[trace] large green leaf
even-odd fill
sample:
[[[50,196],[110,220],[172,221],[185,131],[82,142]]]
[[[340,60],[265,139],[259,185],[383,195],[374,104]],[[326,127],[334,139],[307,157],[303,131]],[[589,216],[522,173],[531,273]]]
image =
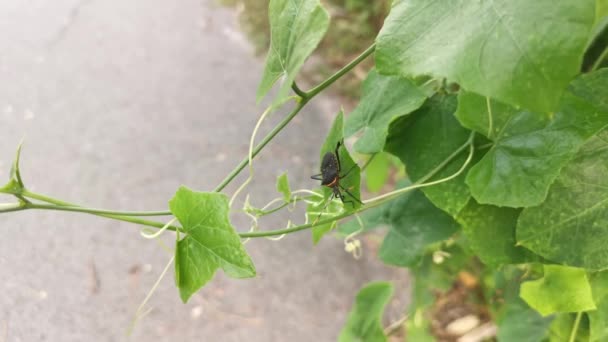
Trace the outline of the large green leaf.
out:
[[[476,0],[429,1],[425,0],[402,0],[396,1],[377,39],[376,61],[379,72],[386,74],[399,74],[405,76],[430,75],[447,78],[458,83],[467,90],[492,97],[513,105],[545,112],[553,110],[568,83],[579,71],[583,53],[595,18],[595,0]]]
[[[608,124],[608,69],[582,76],[571,83],[560,104],[557,112],[547,115],[518,110],[513,107],[493,101],[488,104],[485,99],[476,94],[466,93],[460,96],[460,103],[457,116],[464,125],[488,136],[489,118],[489,108],[493,119],[492,132],[488,137],[493,141],[493,145],[480,162],[471,168],[466,179],[473,196],[479,203],[513,207],[524,207],[538,205],[546,198],[548,189],[558,175],[561,168],[566,164],[585,141]]]
[[[381,342],[386,341],[386,337],[383,331],[383,327],[381,321],[384,311],[384,309],[393,293],[393,287],[390,283],[384,282],[371,283],[362,288],[357,295],[354,306],[349,315],[346,323],[339,337],[339,342]]]
[[[608,162],[608,131],[604,130],[583,146],[576,156],[562,171],[559,177],[550,190],[546,201],[538,206],[525,209],[519,219],[517,230],[517,242],[545,258],[558,262],[594,270],[608,269]]]
[[[371,157],[372,159],[367,166],[365,170],[365,178],[366,182],[367,190],[371,192],[376,192],[380,191],[385,184],[388,179],[391,162],[391,156],[387,153],[383,152],[379,152]]]
[[[593,273],[589,277],[593,294],[593,297],[598,310],[587,312],[590,325],[590,337],[589,341],[605,341],[608,337],[608,297],[607,299],[608,291],[608,271]]]
[[[471,200],[463,210],[458,214],[457,219],[461,225],[470,247],[483,262],[488,265],[494,267],[504,264],[516,264],[530,261],[533,257],[531,253],[524,248],[516,245],[516,239],[515,235],[517,220],[521,210],[485,205],[481,205]]]
[[[596,309],[591,289],[585,270],[577,268],[555,265],[544,265],[544,276],[537,280],[525,282],[521,286],[520,296],[533,308],[544,316],[561,312],[578,312]]]
[[[395,118],[408,114],[417,109],[425,102],[426,96],[411,80],[398,76],[389,76],[379,75],[376,70],[372,68],[363,84],[363,94],[360,102],[353,112],[348,118],[345,125],[344,134],[348,137],[363,129],[363,133],[354,146],[355,151],[362,153],[375,153],[383,150],[388,133],[389,125]]]
[[[418,190],[404,195],[395,200],[389,211],[389,217],[390,229],[384,240],[379,252],[379,255],[383,262],[393,265],[406,267],[418,264],[428,245],[435,242],[445,240],[457,231],[458,225],[451,216],[436,207]]]
[[[497,337],[499,341],[534,342],[544,341],[549,329],[554,316],[543,317],[535,310],[526,304],[520,297],[520,281],[525,272],[519,268],[506,266],[501,268],[494,273],[495,286],[493,290],[492,296],[501,296],[504,301],[496,315],[496,319],[498,327],[498,332]],[[486,281],[486,287],[489,287]]]
[[[239,237],[230,223],[228,199],[224,194],[215,193],[196,192],[181,186],[169,203],[170,209],[181,224],[186,236],[176,243],[175,260],[176,283],[180,293],[181,299],[185,302],[197,291],[211,279],[218,268],[222,268],[227,275],[237,278],[254,277],[256,273],[253,263],[243,246]]]
[[[385,150],[400,158],[405,165],[409,176],[412,180],[417,181],[435,169],[467,141],[470,132],[463,128],[453,116],[456,109],[456,96],[450,96],[438,95],[428,100],[424,105],[409,116],[396,120],[391,126]],[[422,189],[426,196],[438,207],[453,215],[457,214],[466,204],[470,197],[470,192],[464,181],[465,172],[450,181]],[[426,181],[435,180],[449,176],[457,172],[462,166],[467,157],[466,153],[462,153],[443,168],[431,179]]]
[[[347,212],[351,212],[357,209],[361,206],[360,199],[360,168],[353,160],[345,146],[341,143],[338,153],[340,165],[340,176],[347,176],[339,178],[340,191],[344,197],[343,210]],[[320,152],[319,166],[327,152],[335,153],[338,142],[343,142],[343,113],[341,110],[336,117],[323,145]],[[333,228],[336,224],[327,224],[318,226],[312,228],[313,240],[316,243],[327,232]],[[332,189],[324,186],[322,189],[325,201],[332,197]],[[313,204],[308,207],[308,212],[319,212],[323,208],[317,204]],[[328,209],[330,209],[329,213],[334,214],[339,214],[339,211],[332,210],[331,204]],[[330,215],[322,215],[322,219],[327,219]]]
[[[504,318],[498,323],[498,332],[497,337],[499,341],[536,342],[541,341],[547,334],[548,328],[552,321],[552,317],[543,317],[537,312],[531,308],[519,298],[516,297],[509,300],[505,305],[505,309]]]
[[[257,97],[258,102],[265,96],[279,79],[283,78],[282,84],[276,99],[282,99],[293,82],[304,62],[317,46],[323,37],[329,25],[329,15],[317,0],[271,0],[269,6],[269,13],[271,36],[271,40],[262,80],[258,88]]]

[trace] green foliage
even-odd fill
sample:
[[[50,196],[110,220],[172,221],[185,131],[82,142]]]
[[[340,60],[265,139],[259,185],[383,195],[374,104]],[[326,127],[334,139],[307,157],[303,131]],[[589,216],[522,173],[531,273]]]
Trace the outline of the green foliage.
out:
[[[552,321],[552,317],[543,317],[519,298],[515,297],[505,303],[504,319],[499,322],[499,328],[497,336],[499,341],[537,342],[542,340],[547,335],[547,331]]]
[[[270,28],[271,40],[262,80],[258,88],[257,97],[258,103],[267,94],[275,83],[283,78],[281,86],[275,103],[281,100],[287,92],[304,62],[316,48],[327,30],[329,23],[329,15],[318,1],[302,0],[271,0],[269,7]]]
[[[598,310],[586,312],[589,320],[589,341],[604,341],[608,336],[608,302],[607,298],[608,292],[608,272],[606,271],[593,273],[588,275],[592,290],[594,302],[595,302]]]
[[[458,225],[453,218],[433,205],[420,191],[414,191],[395,200],[389,210],[388,216],[390,229],[384,240],[379,252],[379,257],[387,264],[398,266],[411,267],[418,264],[428,245],[448,238],[457,231]]]
[[[521,297],[533,308],[544,316],[555,313],[566,312],[576,312],[596,309],[587,275],[584,269],[555,265],[544,265],[544,276],[540,279],[523,283],[521,287]]]
[[[385,150],[400,158],[405,165],[410,178],[414,181],[418,181],[432,170],[436,168],[466,142],[470,133],[460,125],[453,115],[456,110],[456,96],[450,95],[437,95],[429,100],[421,108],[410,115],[395,121],[390,127]],[[464,181],[465,173],[450,181],[422,189],[425,194],[436,206],[455,216],[466,204],[470,197],[470,192]],[[435,177],[427,181],[439,179],[452,175],[461,168],[466,158],[466,154],[461,154],[438,172]]]
[[[377,39],[377,67],[381,73],[408,76],[429,75],[446,78],[459,84],[465,89],[515,105],[542,112],[552,111],[558,103],[563,91],[572,78],[578,74],[582,57],[595,17],[595,0],[539,0],[531,2],[527,0],[488,0],[472,1],[464,0],[450,1],[402,0],[395,3]]]
[[[473,166],[467,177],[467,182],[475,199],[481,203],[501,206],[522,207],[538,205],[545,199],[549,187],[558,175],[561,168],[565,165],[584,142],[608,123],[608,108],[602,103],[608,96],[608,73],[603,71],[580,77],[574,80],[560,102],[557,112],[547,115],[518,110],[510,106],[492,101],[486,104],[484,98],[466,92],[459,99],[460,107],[457,115],[466,126],[488,135],[488,127],[493,127],[492,133],[488,136],[493,142],[493,146],[477,165]],[[480,127],[479,123],[490,117],[497,118],[493,126]]]
[[[349,315],[346,324],[339,337],[339,342],[353,342],[357,341],[364,342],[382,342],[387,340],[381,323],[384,309],[393,293],[393,286],[389,283],[381,282],[371,283],[361,289],[357,295],[354,306]]]
[[[238,278],[254,277],[256,273],[254,265],[242,244],[239,237],[230,223],[228,215],[229,211],[228,200],[224,194],[214,193],[196,192],[181,186],[169,203],[171,211],[179,221],[186,236],[176,242],[175,261],[175,274],[176,284],[179,289],[181,298],[185,302],[197,291],[211,279],[218,268],[222,268],[225,273],[231,277]]]
[[[354,147],[357,152],[364,153],[374,153],[382,151],[385,144],[390,123],[398,117],[408,114],[417,109],[425,102],[426,96],[411,80],[398,76],[380,76],[374,68],[369,73],[363,84],[363,93],[360,103],[347,119],[344,131],[346,137],[350,136],[363,129],[362,135],[357,141]]]
[[[596,270],[608,268],[608,204],[608,134],[605,130],[585,144],[575,157],[562,171],[558,179],[551,188],[546,201],[538,206],[524,209],[518,223],[517,238],[519,244],[550,260],[561,263]]]
[[[530,261],[534,258],[533,255],[520,246],[516,246],[515,232],[517,221],[521,210],[485,205],[481,205],[472,200],[463,209],[458,216],[458,222],[461,224],[469,246],[485,264],[494,267],[504,264],[517,264]]]

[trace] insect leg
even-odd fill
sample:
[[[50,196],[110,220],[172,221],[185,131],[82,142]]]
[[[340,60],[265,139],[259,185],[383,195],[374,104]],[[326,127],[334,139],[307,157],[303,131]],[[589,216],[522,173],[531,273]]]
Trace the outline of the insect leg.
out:
[[[340,189],[344,191],[353,199],[357,202],[361,204],[363,204],[363,202],[352,194],[350,191],[340,185],[338,185]],[[352,202],[354,201],[350,201],[348,202]],[[354,207],[354,204],[353,205]]]
[[[342,140],[339,140],[337,144],[334,153],[335,154],[338,165],[338,173],[340,172],[341,168],[341,163],[339,153],[339,149],[342,144]]]
[[[322,180],[323,178],[322,179],[322,174],[319,174],[311,176],[311,179],[318,180]]]

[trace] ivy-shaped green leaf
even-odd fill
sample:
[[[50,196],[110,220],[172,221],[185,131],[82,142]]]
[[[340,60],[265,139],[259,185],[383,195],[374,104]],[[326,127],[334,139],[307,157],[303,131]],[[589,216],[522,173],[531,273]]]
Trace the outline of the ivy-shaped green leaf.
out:
[[[494,142],[482,160],[472,167],[467,176],[466,182],[470,187],[472,195],[479,203],[513,207],[525,207],[537,205],[543,202],[551,185],[558,175],[560,170],[572,157],[584,142],[608,124],[608,69],[591,74],[583,75],[572,82],[562,99],[557,112],[547,115],[518,110],[510,106],[493,101],[488,102],[477,94],[465,93],[459,97],[459,109],[457,115],[463,125],[488,136]],[[493,126],[489,123],[490,117],[494,118]],[[488,134],[490,125],[493,131]]]
[[[319,0],[271,0],[269,6],[269,12],[271,40],[262,80],[258,88],[257,97],[258,103],[265,96],[279,79],[284,78],[277,97],[278,101],[283,98],[305,61],[315,49],[323,37],[329,25],[329,16],[325,9],[321,6]]]
[[[287,173],[283,173],[277,178],[277,182],[276,187],[278,192],[282,194],[285,202],[289,202],[291,199],[291,191],[288,180]]]
[[[402,0],[396,1],[377,39],[376,63],[380,73],[406,76],[429,75],[446,78],[459,84],[465,89],[500,100],[513,105],[548,113],[554,109],[567,85],[579,71],[583,55],[595,18],[595,0],[480,0],[476,1],[462,0],[446,1]]]
[[[545,316],[555,313],[566,312],[577,312],[597,309],[593,299],[590,285],[585,270],[571,267],[555,265],[544,265],[544,273],[543,277],[537,280],[525,282],[521,286],[520,295],[526,302],[529,305],[540,313]]]
[[[400,158],[405,165],[409,176],[413,181],[417,181],[436,168],[464,144],[471,133],[462,127],[454,117],[456,109],[456,96],[437,95],[429,100],[419,109],[410,115],[396,120],[391,124],[390,131],[385,148],[386,151]],[[464,181],[466,172],[449,181],[422,189],[426,196],[438,207],[454,216],[465,206],[470,197],[470,192]],[[457,172],[463,165],[467,157],[466,153],[461,153],[437,173],[430,181],[450,176]]]
[[[398,117],[408,114],[417,109],[425,102],[426,96],[411,80],[398,76],[389,76],[379,75],[376,70],[372,68],[363,84],[363,94],[359,104],[347,119],[343,133],[348,137],[363,129],[363,133],[353,147],[357,152],[370,154],[382,151],[387,137],[390,123]]]
[[[454,219],[444,212],[436,207],[419,190],[404,195],[393,201],[389,214],[390,229],[384,240],[379,252],[380,258],[384,263],[397,266],[410,267],[418,264],[429,244],[447,239],[459,229],[458,225]]]
[[[604,130],[585,144],[570,163],[564,167],[559,177],[550,190],[545,202],[538,206],[524,209],[519,219],[517,229],[517,239],[519,244],[550,260],[592,270],[600,270],[608,268],[608,165],[608,131]]]
[[[338,179],[341,187],[340,191],[344,197],[343,210],[347,212],[352,212],[360,207],[360,168],[353,160],[345,146],[341,144],[338,153],[341,169],[339,174],[346,177]],[[325,141],[321,149],[319,163],[320,166],[324,157],[327,152],[335,153],[338,142],[343,142],[343,113],[341,110],[336,117]],[[334,228],[336,224],[325,224],[327,225],[316,226],[312,228],[313,240],[316,243],[327,232]],[[333,190],[323,185],[322,189],[325,201],[332,197]],[[323,210],[320,205],[309,205],[309,211],[316,211]],[[322,215],[321,219],[330,217],[327,215]],[[338,213],[328,208],[330,213]]]
[[[516,224],[521,210],[485,205],[481,205],[472,199],[467,205],[457,216],[457,221],[462,225],[462,229],[467,239],[469,246],[484,263],[492,267],[496,267],[503,264],[516,264],[533,261],[534,257],[531,252],[520,246],[516,246]]]
[[[390,283],[384,282],[371,283],[362,288],[357,295],[354,306],[349,315],[346,323],[339,337],[339,342],[352,342],[356,341],[375,342],[384,342],[386,339],[381,322],[385,307],[393,293],[393,287]]]
[[[185,302],[211,279],[218,268],[222,268],[227,275],[236,278],[254,277],[256,273],[253,263],[243,246],[240,238],[230,223],[229,218],[229,206],[227,197],[219,193],[196,192],[181,186],[169,203],[171,211],[179,221],[186,236],[176,242],[175,261],[176,283],[180,293],[181,299]]]

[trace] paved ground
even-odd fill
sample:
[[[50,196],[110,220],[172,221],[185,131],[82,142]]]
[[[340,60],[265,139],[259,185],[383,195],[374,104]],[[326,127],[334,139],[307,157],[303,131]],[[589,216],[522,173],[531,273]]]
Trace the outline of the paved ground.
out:
[[[248,138],[260,109],[254,106],[254,91],[261,73],[261,62],[252,57],[250,47],[238,31],[233,14],[206,1],[121,0],[5,0],[0,2],[0,178],[6,179],[11,158],[20,139],[25,136],[22,170],[26,183],[33,190],[96,207],[130,210],[162,210],[180,183],[202,190],[212,189],[246,153]],[[27,212],[0,215],[0,341],[333,341],[338,334],[358,288],[368,281],[387,278],[405,282],[405,273],[383,268],[372,258],[357,262],[342,250],[342,241],[329,237],[313,248],[308,231],[292,235],[279,242],[256,240],[247,245],[260,275],[252,280],[231,280],[220,274],[185,306],[179,299],[171,274],[166,277],[151,301],[154,310],[138,324],[131,338],[124,335],[136,309],[170,257],[154,242],[142,239],[136,226],[78,214],[49,212]],[[257,179],[250,189],[254,203],[260,204],[274,196],[274,177],[287,170],[297,187],[314,186],[308,176],[316,171],[319,144],[326,131],[328,115],[338,110],[338,104],[317,101],[263,153],[256,165]],[[285,224],[285,215],[268,220],[266,228],[278,228]],[[247,219],[234,217],[239,230],[247,230]],[[373,242],[365,251],[373,254]],[[278,112],[271,121],[281,118]],[[397,297],[406,298],[403,290]]]

